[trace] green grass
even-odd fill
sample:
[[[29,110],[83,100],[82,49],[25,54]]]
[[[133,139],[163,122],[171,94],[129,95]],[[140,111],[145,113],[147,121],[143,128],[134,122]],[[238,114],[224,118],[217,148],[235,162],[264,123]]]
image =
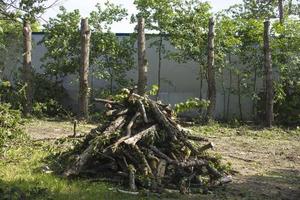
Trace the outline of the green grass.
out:
[[[135,197],[118,193],[112,185],[101,182],[90,182],[87,180],[67,180],[53,174],[44,173],[42,169],[45,167],[44,159],[53,151],[53,146],[48,143],[35,143],[31,145],[28,143],[11,149],[6,152],[4,157],[0,160],[0,199],[9,199],[10,195],[18,196],[23,194],[28,199],[73,199],[71,200],[80,199],[92,200],[97,199],[143,199],[143,197]]]
[[[223,124],[215,123],[214,124],[203,126],[195,126],[191,128],[195,133],[195,134],[199,134],[205,136],[211,136],[215,137],[222,136],[226,137],[239,136],[243,136],[256,138],[273,139],[280,140],[293,139],[300,139],[300,128],[298,127],[293,129],[277,127],[269,128],[264,128],[257,126],[250,126],[246,125],[240,126],[231,126],[227,124]]]

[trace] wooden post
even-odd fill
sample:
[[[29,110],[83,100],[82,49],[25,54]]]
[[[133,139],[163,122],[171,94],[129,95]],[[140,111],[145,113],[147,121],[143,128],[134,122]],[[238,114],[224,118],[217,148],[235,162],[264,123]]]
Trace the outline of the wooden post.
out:
[[[89,100],[88,102],[89,96],[88,73],[89,71],[89,63],[90,43],[90,36],[91,34],[90,29],[88,23],[88,19],[82,19],[81,22],[81,63],[79,75],[79,110],[78,117],[82,119],[88,119],[88,106]]]
[[[138,20],[138,94],[142,96],[145,94],[147,82],[147,62],[146,57],[145,38],[145,31],[144,29],[145,25],[145,21],[143,17],[139,17]]]
[[[207,110],[207,118],[208,120],[213,118],[216,102],[216,90],[215,81],[214,62],[214,35],[215,37],[214,28],[214,20],[215,19],[211,18],[209,20],[209,24],[208,43],[208,64],[207,73],[208,79],[207,77],[208,87],[208,99],[210,102],[209,106]]]
[[[32,55],[31,57],[32,49],[32,32],[30,24],[28,21],[24,21],[23,26],[23,43],[24,47],[23,56],[23,80],[26,87],[25,92],[26,90],[25,98],[26,98],[23,104],[23,114],[26,116],[32,113],[33,105],[33,85],[32,81],[33,77],[32,70]]]
[[[278,5],[279,15],[280,23],[283,24],[284,22],[284,10],[283,1],[285,0],[278,0]]]
[[[271,58],[270,41],[270,21],[265,21],[264,24],[264,64],[265,70],[266,90],[266,125],[267,127],[271,127],[274,120],[273,110],[273,106],[274,100],[273,101],[274,91],[273,87],[272,62]]]

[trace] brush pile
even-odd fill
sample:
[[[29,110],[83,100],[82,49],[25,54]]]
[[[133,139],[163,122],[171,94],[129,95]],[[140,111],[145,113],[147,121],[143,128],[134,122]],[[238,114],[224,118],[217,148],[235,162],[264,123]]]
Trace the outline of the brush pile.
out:
[[[164,189],[173,189],[180,190],[181,193],[188,193],[197,189],[206,188],[220,183],[226,181],[225,174],[220,167],[220,160],[210,156],[206,152],[206,150],[213,148],[213,144],[203,137],[193,135],[188,131],[176,123],[170,106],[152,100],[146,96],[142,97],[128,90],[124,90],[123,96],[116,101],[112,100],[96,99],[96,101],[104,103],[108,110],[106,113],[109,119],[107,123],[92,130],[76,148],[73,154],[73,160],[69,166],[64,171],[64,175],[68,177],[90,174],[97,175],[98,177],[117,178],[127,185],[133,191],[142,188],[146,188],[156,192],[163,192]]]

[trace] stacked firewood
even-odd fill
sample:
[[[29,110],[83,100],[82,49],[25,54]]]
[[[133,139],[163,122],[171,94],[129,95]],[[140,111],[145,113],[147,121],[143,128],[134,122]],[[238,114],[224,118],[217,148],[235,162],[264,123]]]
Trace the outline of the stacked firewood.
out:
[[[161,192],[165,189],[176,189],[183,193],[187,193],[197,189],[215,185],[225,180],[225,174],[222,170],[218,170],[220,164],[219,160],[209,155],[206,150],[213,148],[213,144],[206,139],[202,137],[191,134],[191,132],[182,127],[177,123],[170,106],[153,100],[146,96],[140,96],[125,89],[125,96],[117,101],[112,100],[96,99],[96,101],[104,103],[108,110],[106,114],[108,117],[108,122],[94,129],[87,135],[74,152],[75,158],[64,171],[64,175],[68,177],[77,176],[90,173],[102,177],[115,178],[117,177],[125,183],[133,191],[139,188],[146,188],[156,192]]]

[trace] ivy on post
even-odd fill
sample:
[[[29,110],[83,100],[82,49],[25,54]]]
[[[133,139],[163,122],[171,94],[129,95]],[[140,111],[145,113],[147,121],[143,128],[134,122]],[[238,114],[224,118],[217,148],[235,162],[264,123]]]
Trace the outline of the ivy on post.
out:
[[[270,21],[265,21],[264,24],[264,63],[265,71],[266,91],[266,125],[267,127],[271,127],[274,120],[273,108],[274,100],[273,101],[274,96],[272,68],[271,50],[270,47]]]
[[[32,32],[30,24],[26,19],[23,24],[23,41],[24,45],[23,58],[23,80],[26,87],[25,92],[26,92],[25,96],[25,100],[23,104],[23,114],[26,116],[31,114],[32,113],[33,105],[33,97],[32,72],[32,55],[31,57],[32,51]]]
[[[145,39],[145,20],[143,17],[139,17],[138,20],[138,94],[142,96],[145,94],[146,87],[147,81],[147,62],[146,58]]]
[[[208,93],[208,99],[210,102],[210,103],[207,110],[207,119],[209,120],[213,118],[216,102],[216,86],[215,81],[214,62],[214,39],[215,35],[214,28],[214,21],[213,17],[209,19],[209,24],[208,43],[208,58],[207,62],[208,66],[207,71]]]
[[[90,38],[91,34],[90,29],[88,23],[88,19],[86,18],[81,20],[81,64],[79,74],[79,110],[78,117],[82,119],[88,119],[88,106],[89,100],[88,102],[89,95],[88,74],[89,68],[89,64],[90,44]]]

